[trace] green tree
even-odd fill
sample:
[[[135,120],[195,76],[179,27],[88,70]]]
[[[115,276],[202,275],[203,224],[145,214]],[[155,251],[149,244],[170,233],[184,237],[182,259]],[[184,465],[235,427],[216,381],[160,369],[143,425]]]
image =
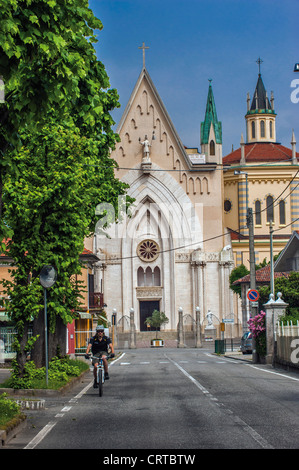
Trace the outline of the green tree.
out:
[[[109,79],[103,64],[97,58],[93,44],[97,41],[94,30],[102,28],[102,24],[88,7],[89,0],[0,0],[1,15],[0,22],[0,73],[5,83],[5,103],[0,104],[0,240],[9,235],[11,239],[8,246],[15,263],[12,273],[12,282],[3,283],[11,302],[6,307],[18,330],[16,346],[21,376],[24,371],[24,363],[27,350],[32,349],[33,341],[27,343],[28,324],[34,319],[35,343],[33,354],[42,358],[41,335],[42,290],[39,284],[38,275],[43,264],[53,264],[58,272],[58,280],[50,291],[48,304],[50,329],[54,333],[72,317],[77,306],[80,288],[75,277],[80,271],[78,256],[82,251],[84,237],[92,232],[96,221],[95,206],[104,201],[116,205],[117,195],[124,194],[126,186],[114,178],[115,162],[110,159],[110,152],[119,138],[112,129],[113,120],[109,112],[119,104],[116,90],[109,90]]]
[[[57,282],[48,292],[48,307],[49,329],[52,339],[49,357],[57,355],[57,343],[65,336],[63,326],[74,318],[75,312],[79,307],[80,295],[80,287],[75,277],[82,271],[78,256],[83,252],[84,238],[92,234],[98,217],[95,213],[95,206],[103,201],[113,204],[117,215],[117,202],[119,194],[124,194],[126,186],[114,177],[115,162],[103,150],[101,140],[79,135],[81,130],[59,125],[53,119],[38,132],[23,137],[24,144],[20,150],[11,152],[10,157],[14,164],[9,175],[5,179],[3,200],[6,208],[5,217],[13,233],[12,237],[7,247],[15,263],[15,267],[11,270],[12,280],[4,282],[6,294],[10,299],[5,306],[10,317],[16,323],[18,332],[16,345],[21,377],[24,372],[27,351],[32,348],[32,341],[27,345],[27,333],[30,322],[34,319],[34,338],[40,335],[33,349],[33,358],[37,366],[44,365],[44,342],[43,301],[42,288],[39,282],[39,274],[43,264],[52,264],[57,272]]]
[[[11,159],[11,153],[6,151],[13,146],[21,145],[20,140],[21,130],[25,128],[33,132],[47,122],[49,110],[54,109],[58,120],[73,120],[83,133],[90,135],[97,135],[104,145],[113,147],[117,138],[111,129],[113,121],[108,112],[118,105],[116,90],[109,90],[109,80],[103,64],[97,58],[93,44],[97,41],[94,31],[102,29],[102,22],[95,17],[88,5],[88,0],[0,0],[0,74],[5,84],[5,103],[0,104],[0,243],[10,232],[4,221],[5,208],[2,200],[4,179],[6,174],[10,172],[14,163]]]
[[[299,272],[291,272],[288,277],[280,277],[275,279],[274,284],[276,293],[281,292],[282,294],[282,298],[288,305],[286,312],[286,318],[295,320],[299,319],[299,288],[298,290],[299,282]],[[260,304],[264,304],[269,300],[270,290],[270,285],[259,287],[260,300],[259,298]]]
[[[249,272],[245,265],[241,264],[241,265],[233,269],[230,275],[229,279],[230,285],[230,289],[231,289],[241,297],[241,285],[233,285],[234,282],[239,279],[249,274]]]
[[[164,312],[161,312],[157,310],[154,310],[152,314],[152,316],[146,318],[145,323],[155,328],[156,328],[156,337],[157,339],[158,330],[162,325],[169,322],[169,320],[167,316],[166,316]]]

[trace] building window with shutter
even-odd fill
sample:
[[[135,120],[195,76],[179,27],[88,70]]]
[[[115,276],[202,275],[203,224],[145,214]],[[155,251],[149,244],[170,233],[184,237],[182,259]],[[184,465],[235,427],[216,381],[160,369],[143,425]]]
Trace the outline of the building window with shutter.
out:
[[[281,200],[279,203],[279,213],[280,221],[280,225],[285,225],[286,221],[285,216],[285,201]]]
[[[255,225],[261,225],[261,202],[260,200],[256,200],[255,203]]]
[[[267,196],[266,200],[267,218],[267,222],[269,222],[272,220],[273,223],[274,221],[274,212],[273,197],[269,195],[270,196]]]

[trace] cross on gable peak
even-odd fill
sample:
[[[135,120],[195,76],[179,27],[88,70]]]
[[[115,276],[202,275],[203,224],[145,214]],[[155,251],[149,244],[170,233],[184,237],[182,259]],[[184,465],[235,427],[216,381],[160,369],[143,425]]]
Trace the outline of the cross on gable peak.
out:
[[[143,42],[143,45],[138,47],[138,48],[143,50],[143,68],[145,68],[145,49],[149,49],[149,47],[144,45],[146,44]]]

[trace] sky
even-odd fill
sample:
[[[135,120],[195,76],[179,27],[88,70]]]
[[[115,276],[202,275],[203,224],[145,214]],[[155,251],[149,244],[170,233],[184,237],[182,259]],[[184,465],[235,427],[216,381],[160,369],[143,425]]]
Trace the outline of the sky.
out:
[[[241,132],[246,140],[245,116],[247,109],[247,91],[252,99],[258,76],[258,66],[256,62],[259,57],[263,60],[261,67],[262,78],[269,97],[274,92],[274,106],[276,113],[276,131],[277,141],[290,148],[293,128],[297,142],[297,151],[299,151],[299,73],[294,72],[294,65],[299,62],[299,0],[90,0],[89,4],[94,13],[103,23],[103,28],[98,34],[98,41],[95,45],[98,59],[104,64],[110,80],[111,88],[117,88],[121,108],[111,112],[117,126],[141,71],[143,63],[141,47],[143,43],[150,48],[145,52],[145,65],[176,129],[184,146],[200,148],[200,124],[204,119],[209,82],[211,78],[218,118],[222,122],[223,142],[223,156],[240,147]]]

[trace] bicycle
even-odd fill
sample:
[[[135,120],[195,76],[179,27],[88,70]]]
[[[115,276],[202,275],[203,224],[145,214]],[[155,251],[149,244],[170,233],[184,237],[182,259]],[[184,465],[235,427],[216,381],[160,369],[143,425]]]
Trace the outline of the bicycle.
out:
[[[98,361],[97,368],[97,374],[96,374],[99,394],[100,398],[103,394],[103,387],[105,380],[105,376],[104,365],[102,357],[91,356],[90,358],[91,362],[93,359]],[[110,354],[106,356],[107,360],[110,358],[115,357],[114,354]]]

